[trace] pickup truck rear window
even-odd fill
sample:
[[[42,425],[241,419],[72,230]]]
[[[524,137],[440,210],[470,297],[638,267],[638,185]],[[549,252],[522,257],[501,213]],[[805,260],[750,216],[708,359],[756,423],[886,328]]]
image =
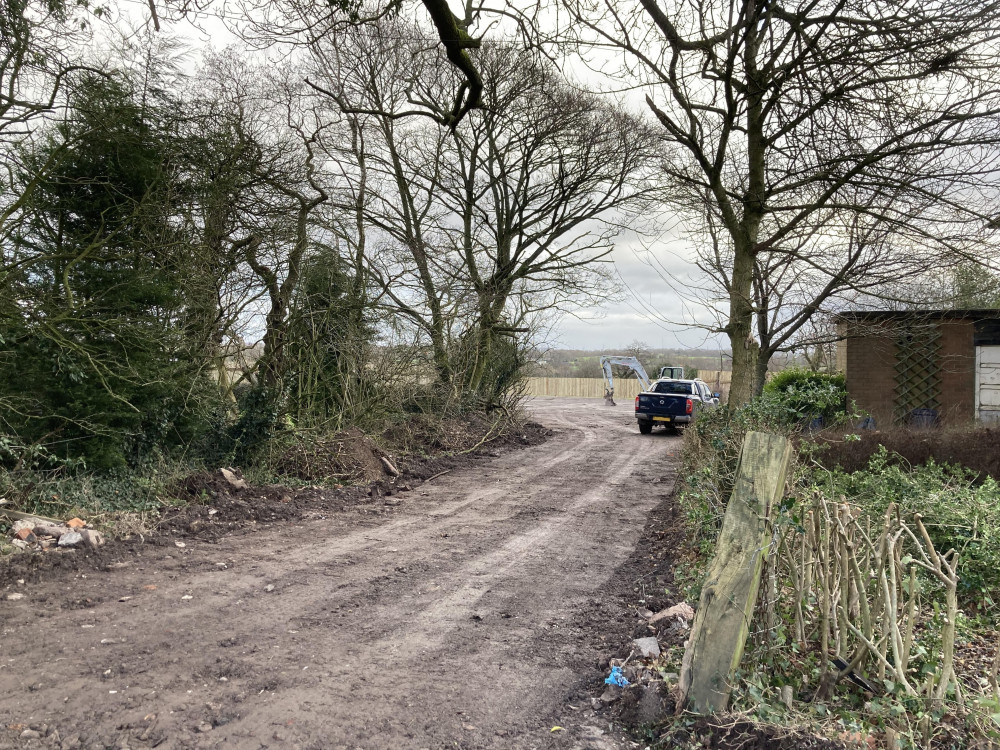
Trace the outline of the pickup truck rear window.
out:
[[[670,381],[656,383],[653,390],[657,393],[679,394],[683,394],[687,395],[692,393],[691,384],[679,382],[668,382]]]

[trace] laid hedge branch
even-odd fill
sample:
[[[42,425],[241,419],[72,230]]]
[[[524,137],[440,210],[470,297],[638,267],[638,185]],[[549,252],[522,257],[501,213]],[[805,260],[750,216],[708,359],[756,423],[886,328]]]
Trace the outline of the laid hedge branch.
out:
[[[790,526],[778,535],[773,561],[777,602],[768,605],[787,613],[802,651],[810,641],[818,642],[821,662],[821,676],[815,700],[827,699],[838,682],[848,677],[859,684],[870,685],[863,677],[870,668],[877,685],[896,684],[907,696],[924,698],[932,705],[940,705],[951,690],[961,702],[961,689],[954,671],[955,634],[958,611],[959,554],[953,549],[943,553],[936,549],[919,513],[904,520],[895,504],[890,505],[874,538],[862,512],[842,498],[833,501],[816,492],[801,524]],[[940,626],[940,641],[935,643],[920,639],[935,616]],[[940,614],[920,598],[926,589],[940,606]],[[914,677],[914,663],[919,660],[927,677],[922,683]]]

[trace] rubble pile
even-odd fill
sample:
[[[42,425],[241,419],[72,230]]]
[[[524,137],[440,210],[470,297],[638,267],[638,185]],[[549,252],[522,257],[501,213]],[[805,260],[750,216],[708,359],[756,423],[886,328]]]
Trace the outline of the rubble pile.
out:
[[[610,675],[604,680],[603,693],[590,699],[594,711],[627,698],[628,708],[623,709],[631,714],[637,725],[654,723],[664,715],[672,713],[679,674],[670,670],[672,657],[661,649],[661,640],[671,644],[682,643],[690,629],[696,611],[687,603],[682,602],[656,613],[641,608],[637,613],[639,619],[646,622],[643,629],[651,634],[633,638],[626,659],[606,659],[601,665],[602,669],[610,669]]]
[[[96,548],[104,544],[103,534],[89,527],[86,522],[78,518],[73,518],[63,523],[55,520],[29,516],[15,521],[10,529],[11,545],[25,551],[31,550],[38,551],[55,547],[68,548],[83,547]]]

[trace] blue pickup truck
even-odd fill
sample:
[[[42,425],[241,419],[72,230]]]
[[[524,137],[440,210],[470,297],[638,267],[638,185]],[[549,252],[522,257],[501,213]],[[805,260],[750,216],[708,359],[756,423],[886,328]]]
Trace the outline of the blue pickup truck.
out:
[[[716,406],[719,402],[718,394],[712,392],[702,380],[661,379],[653,382],[647,390],[635,397],[635,413],[640,433],[649,435],[655,425],[661,425],[679,432],[694,420],[702,409]]]

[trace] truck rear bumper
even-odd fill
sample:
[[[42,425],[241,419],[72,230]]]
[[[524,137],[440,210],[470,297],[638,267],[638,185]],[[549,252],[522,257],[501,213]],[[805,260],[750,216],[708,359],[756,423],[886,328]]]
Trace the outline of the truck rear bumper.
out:
[[[636,418],[638,422],[654,424],[673,425],[671,424],[684,425],[689,424],[692,420],[691,415],[673,416],[666,417],[666,416],[661,417],[656,415],[636,414]]]

